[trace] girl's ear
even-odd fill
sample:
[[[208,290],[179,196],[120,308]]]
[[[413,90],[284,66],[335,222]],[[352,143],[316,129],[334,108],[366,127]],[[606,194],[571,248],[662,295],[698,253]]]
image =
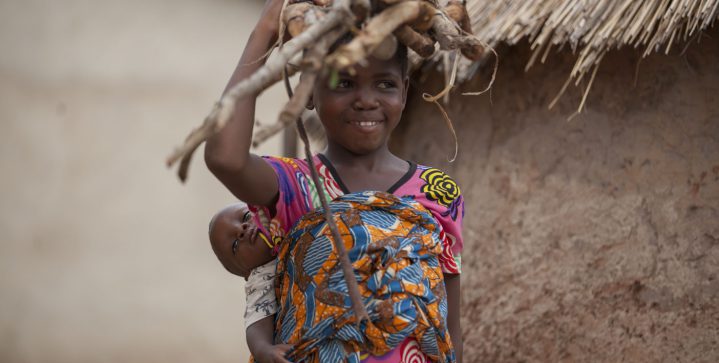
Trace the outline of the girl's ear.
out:
[[[403,109],[407,101],[408,90],[410,83],[409,77],[405,77],[404,79],[403,92],[402,97]]]
[[[315,108],[314,101],[313,102],[315,92],[317,85],[318,82],[320,82],[318,79],[316,83],[315,81],[315,84],[305,107],[308,110],[312,110]],[[304,76],[305,78],[305,74],[303,71],[300,75],[300,83],[302,80]]]

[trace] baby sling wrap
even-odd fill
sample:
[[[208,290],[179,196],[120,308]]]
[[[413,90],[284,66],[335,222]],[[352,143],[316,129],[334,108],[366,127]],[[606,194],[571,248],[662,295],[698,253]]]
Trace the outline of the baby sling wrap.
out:
[[[337,254],[329,240],[330,232],[321,210],[316,210],[305,215],[298,221],[283,241],[279,252],[275,295],[279,297],[279,311],[276,316],[275,342],[294,345],[287,357],[294,362],[360,362],[360,350],[379,357],[395,348],[408,337],[415,337],[422,351],[434,362],[455,362],[454,353],[446,325],[447,303],[443,277],[438,258],[443,251],[439,237],[440,228],[428,210],[411,198],[399,198],[391,194],[380,192],[361,192],[342,195],[330,203],[330,208],[349,255],[370,320],[357,326]]]

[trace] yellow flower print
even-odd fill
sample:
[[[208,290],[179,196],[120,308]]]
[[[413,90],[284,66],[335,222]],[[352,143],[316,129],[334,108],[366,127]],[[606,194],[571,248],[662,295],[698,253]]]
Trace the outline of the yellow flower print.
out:
[[[420,178],[427,182],[421,189],[428,199],[435,201],[439,204],[449,208],[453,201],[460,196],[460,188],[451,177],[439,170],[434,168],[428,168],[420,174]]]

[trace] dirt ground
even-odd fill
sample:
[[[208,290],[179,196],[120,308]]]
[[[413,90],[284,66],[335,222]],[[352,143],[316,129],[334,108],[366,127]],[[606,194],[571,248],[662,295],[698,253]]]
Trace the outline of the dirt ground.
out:
[[[194,161],[188,185],[181,185],[163,163],[165,156],[204,116],[223,89],[263,2],[239,0],[164,0],[94,1],[4,0],[0,5],[0,201],[0,362],[244,362],[248,357],[243,329],[244,281],[225,272],[212,254],[206,236],[209,216],[234,199],[206,170],[200,156]],[[276,112],[272,105],[285,96],[279,88],[263,96],[257,118],[272,122]],[[263,153],[277,153],[277,141],[259,150]]]

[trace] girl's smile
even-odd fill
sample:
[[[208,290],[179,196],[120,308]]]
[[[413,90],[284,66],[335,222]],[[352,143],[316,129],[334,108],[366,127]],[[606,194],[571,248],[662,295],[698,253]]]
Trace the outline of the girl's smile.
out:
[[[399,122],[405,104],[408,85],[401,66],[395,59],[381,60],[370,58],[366,65],[355,67],[354,73],[340,72],[336,87],[331,87],[327,78],[320,79],[314,90],[313,97],[319,118],[324,125],[328,141],[328,146],[333,147],[338,146],[356,155],[368,155],[385,148],[390,135]]]
[[[350,115],[350,119],[346,122],[357,128],[359,132],[366,133],[371,133],[379,131],[383,127],[385,126],[384,116],[380,114],[360,114],[358,115]]]

